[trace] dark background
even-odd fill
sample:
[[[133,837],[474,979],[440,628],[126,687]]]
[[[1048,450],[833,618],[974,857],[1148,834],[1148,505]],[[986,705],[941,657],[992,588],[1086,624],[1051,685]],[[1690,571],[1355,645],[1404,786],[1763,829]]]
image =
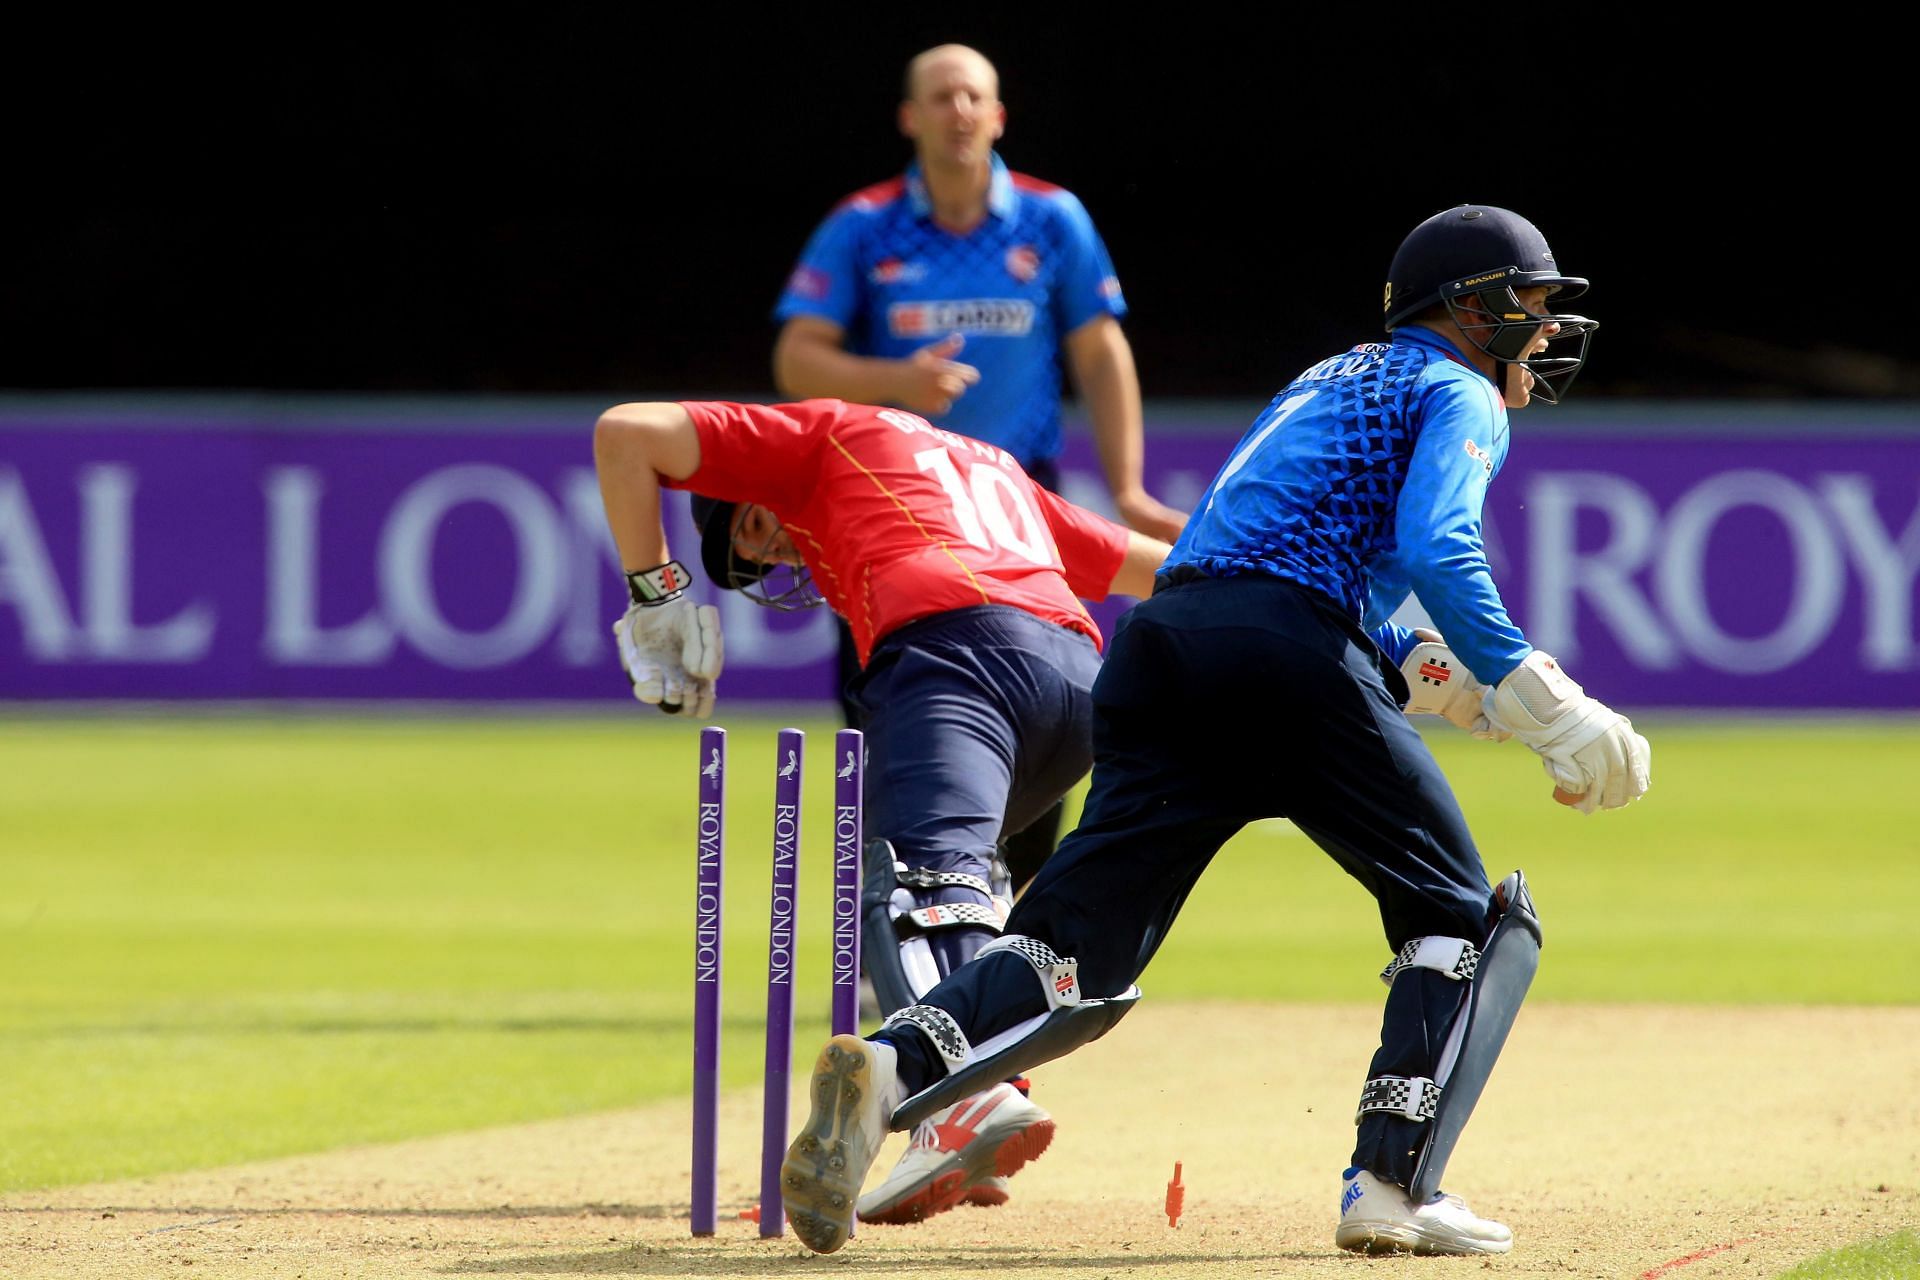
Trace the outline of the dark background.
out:
[[[807,234],[840,196],[898,173],[910,153],[893,124],[905,59],[948,38],[975,44],[1001,68],[1009,164],[1077,192],[1109,244],[1132,309],[1127,322],[1148,396],[1262,397],[1307,363],[1376,334],[1381,282],[1399,237],[1432,211],[1465,201],[1513,206],[1543,227],[1564,269],[1595,282],[1581,308],[1602,321],[1578,396],[1920,397],[1919,324],[1905,302],[1907,126],[1878,127],[1846,105],[1872,75],[1858,62],[1731,52],[1716,36],[1683,42],[1644,18],[1594,16],[1579,39],[1507,26],[1409,29],[1394,11],[1361,10],[1315,31],[1290,18],[1222,26],[1195,12],[1134,26],[1104,10],[1064,8],[935,20],[824,9],[772,19],[745,9],[580,23],[476,20],[449,9],[428,29],[288,12],[270,28],[120,30],[111,48],[17,48],[9,92],[16,131],[5,231],[14,254],[0,334],[0,385],[15,388],[220,388],[770,395],[771,305]]]

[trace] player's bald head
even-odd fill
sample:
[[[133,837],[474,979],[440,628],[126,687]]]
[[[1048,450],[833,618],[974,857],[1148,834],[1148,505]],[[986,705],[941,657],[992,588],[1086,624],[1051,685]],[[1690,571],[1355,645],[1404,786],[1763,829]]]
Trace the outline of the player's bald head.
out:
[[[962,44],[945,44],[928,49],[917,55],[908,62],[903,82],[903,100],[913,101],[929,77],[943,70],[960,69],[983,76],[988,98],[998,100],[998,74],[992,63],[976,50]]]

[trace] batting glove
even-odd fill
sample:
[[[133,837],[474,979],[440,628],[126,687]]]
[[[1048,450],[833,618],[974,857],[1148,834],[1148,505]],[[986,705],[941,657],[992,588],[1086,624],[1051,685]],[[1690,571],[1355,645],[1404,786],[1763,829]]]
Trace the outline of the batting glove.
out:
[[[1433,714],[1441,716],[1479,739],[1500,742],[1512,737],[1511,731],[1493,725],[1482,702],[1486,689],[1444,643],[1424,642],[1415,646],[1400,666],[1411,693],[1405,708],[1406,714]]]
[[[1484,708],[1492,726],[1509,730],[1540,756],[1559,793],[1578,798],[1562,802],[1585,813],[1621,807],[1641,797],[1650,787],[1650,746],[1645,738],[1633,730],[1630,720],[1587,695],[1550,656],[1534,650],[1523,663],[1484,696]]]
[[[673,563],[628,577],[635,603],[612,625],[620,658],[637,699],[670,714],[685,713],[701,719],[711,715],[715,701],[715,684],[724,662],[718,609],[710,605],[697,606],[683,594],[687,576],[683,567]],[[663,580],[669,590],[660,591]]]

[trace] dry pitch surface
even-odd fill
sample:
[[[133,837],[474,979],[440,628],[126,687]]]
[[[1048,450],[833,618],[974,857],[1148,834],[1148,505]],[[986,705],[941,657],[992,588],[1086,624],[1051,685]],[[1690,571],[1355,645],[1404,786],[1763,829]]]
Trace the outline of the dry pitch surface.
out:
[[[1515,1252],[1501,1259],[1359,1259],[1331,1247],[1341,1164],[1351,1139],[1351,1105],[1376,1029],[1376,1009],[1311,1006],[1155,1006],[1150,998],[1106,1040],[1036,1073],[1035,1095],[1061,1122],[1053,1149],[1013,1180],[1014,1200],[1000,1210],[962,1209],[913,1228],[865,1227],[842,1253],[814,1258],[790,1237],[762,1242],[753,1223],[732,1216],[756,1197],[758,1093],[729,1096],[723,1118],[721,1234],[710,1241],[687,1237],[688,1110],[685,1102],[599,1116],[145,1180],[12,1195],[0,1200],[0,1277],[258,1277],[867,1274],[879,1276],[1447,1276],[1760,1278],[1829,1248],[1920,1224],[1920,1009],[1713,1009],[1537,1005],[1527,1009],[1454,1164],[1450,1188],[1515,1229]],[[1184,1164],[1185,1214],[1175,1230],[1161,1211],[1175,1160]],[[895,1136],[875,1174],[890,1166],[903,1139]],[[759,1045],[734,1040],[727,1052],[758,1055]]]

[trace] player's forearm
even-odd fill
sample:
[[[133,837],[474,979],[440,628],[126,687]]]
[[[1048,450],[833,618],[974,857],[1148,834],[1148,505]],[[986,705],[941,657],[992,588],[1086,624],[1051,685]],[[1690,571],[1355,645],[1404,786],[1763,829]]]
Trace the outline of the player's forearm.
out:
[[[902,361],[855,355],[820,337],[783,334],[775,347],[774,372],[776,387],[787,399],[832,398],[860,404],[897,404],[901,399],[899,383]]]
[[[1144,598],[1152,594],[1154,577],[1172,548],[1169,544],[1141,533],[1129,531],[1127,551],[1110,587],[1110,594],[1121,594]]]
[[[623,404],[603,412],[594,429],[594,453],[597,474],[609,527],[625,569],[633,571],[655,567],[670,558],[661,512],[661,475],[683,480],[698,468],[698,438],[690,415],[678,403]]]
[[[1117,323],[1109,318],[1094,322],[1089,332],[1075,332],[1067,344],[1070,365],[1089,420],[1100,464],[1111,492],[1118,498],[1144,491],[1143,478],[1144,456],[1142,402],[1137,373],[1130,347]]]

